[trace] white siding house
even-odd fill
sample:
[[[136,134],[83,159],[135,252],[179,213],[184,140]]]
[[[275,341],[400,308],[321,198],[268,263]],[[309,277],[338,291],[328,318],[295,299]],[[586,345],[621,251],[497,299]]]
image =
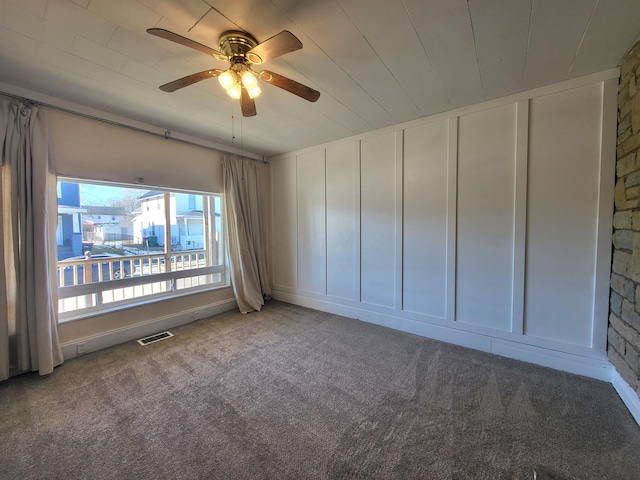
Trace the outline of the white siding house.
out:
[[[192,250],[204,248],[205,236],[203,216],[203,197],[199,195],[183,193],[171,193],[169,198],[171,203],[170,216],[170,235],[172,250]],[[166,223],[165,210],[165,193],[161,191],[150,191],[139,197],[139,209],[133,221],[133,227],[134,235],[139,237],[149,247],[165,245],[165,227]],[[218,214],[215,222],[220,222]]]

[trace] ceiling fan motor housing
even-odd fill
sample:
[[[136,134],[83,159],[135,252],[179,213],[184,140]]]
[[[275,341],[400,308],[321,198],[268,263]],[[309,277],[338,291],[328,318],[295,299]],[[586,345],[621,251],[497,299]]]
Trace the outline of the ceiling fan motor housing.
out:
[[[245,32],[237,30],[231,30],[222,33],[219,39],[220,50],[224,56],[223,60],[228,60],[231,64],[240,63],[245,63],[249,61],[252,63],[262,63],[262,59],[254,53],[246,54],[258,44],[257,40],[249,34]]]

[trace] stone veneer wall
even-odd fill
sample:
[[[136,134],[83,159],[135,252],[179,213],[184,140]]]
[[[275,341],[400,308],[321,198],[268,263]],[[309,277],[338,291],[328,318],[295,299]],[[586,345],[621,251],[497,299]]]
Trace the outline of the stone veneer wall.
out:
[[[608,355],[609,359],[623,379],[633,388],[640,398],[640,136],[640,41],[631,50],[623,60],[618,93],[618,121],[613,253],[608,341]]]

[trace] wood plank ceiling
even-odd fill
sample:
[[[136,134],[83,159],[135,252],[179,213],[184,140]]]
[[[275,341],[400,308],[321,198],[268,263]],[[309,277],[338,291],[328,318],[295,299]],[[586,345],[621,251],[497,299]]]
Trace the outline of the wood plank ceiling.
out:
[[[640,0],[175,0],[0,0],[0,91],[9,92],[18,87],[237,148],[267,156],[302,148],[615,67],[640,34]],[[238,101],[232,101],[215,80],[204,81],[173,93],[160,92],[158,85],[207,68],[224,68],[224,63],[198,52],[145,33],[149,27],[161,27],[218,49],[217,37],[227,29],[244,29],[262,41],[287,28],[301,40],[305,48],[266,63],[266,67],[321,91],[319,102],[312,104],[264,83],[261,96],[256,99],[257,117],[241,118]]]

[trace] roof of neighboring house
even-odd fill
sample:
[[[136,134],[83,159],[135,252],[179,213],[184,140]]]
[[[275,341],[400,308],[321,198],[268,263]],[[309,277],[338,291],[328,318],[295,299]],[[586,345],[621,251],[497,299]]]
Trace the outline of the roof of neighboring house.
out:
[[[201,210],[191,210],[189,211],[184,211],[176,214],[176,217],[202,217],[203,211]],[[214,212],[215,217],[219,217],[221,216],[220,212]]]
[[[86,209],[81,207],[75,206],[68,206],[58,204],[58,213],[61,214],[85,213],[86,213]]]
[[[101,206],[85,206],[87,215],[125,215],[125,210],[123,207]]]
[[[141,199],[153,197],[161,195],[164,195],[165,192],[161,191],[147,191],[147,192],[139,196],[138,199]]]
[[[202,210],[190,210],[188,211],[184,211],[176,214],[176,217],[191,217],[202,218],[202,214],[203,214]]]

